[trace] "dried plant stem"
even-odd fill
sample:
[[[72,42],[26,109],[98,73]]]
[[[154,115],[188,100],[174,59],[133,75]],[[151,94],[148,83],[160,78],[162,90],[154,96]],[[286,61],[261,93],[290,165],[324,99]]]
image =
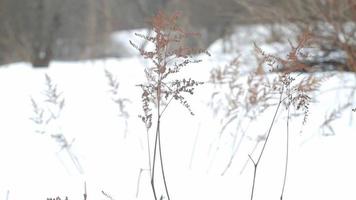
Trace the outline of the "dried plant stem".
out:
[[[271,133],[272,128],[276,119],[277,114],[278,114],[279,109],[283,101],[282,100],[283,92],[283,88],[282,91],[280,95],[280,99],[279,101],[276,109],[270,126],[265,140],[263,144],[263,146],[261,152],[257,161],[256,164],[259,164],[260,161],[264,152],[265,148]]]
[[[155,169],[155,165],[156,161],[155,163],[156,158],[157,146],[158,136],[159,138],[158,132],[160,119],[158,119],[157,127],[156,130],[154,146],[153,160],[152,163],[151,180],[151,185],[154,196],[154,199],[157,200],[156,190],[155,188],[154,181]]]
[[[161,94],[160,90],[161,86],[161,77],[159,77],[159,78],[156,96],[157,94],[157,124],[155,137],[154,150],[152,163],[152,167],[151,184],[154,195],[154,198],[157,200],[156,191],[154,182],[155,174],[155,165],[157,156],[157,152],[158,150],[159,161],[160,159],[161,174],[163,178],[163,182],[164,184],[165,190],[168,200],[170,200],[167,184],[164,168],[162,152],[162,148],[161,141],[160,131],[161,117],[163,113],[168,106],[168,103],[164,108],[164,109],[161,114],[161,100],[160,96]]]
[[[249,158],[252,162],[254,166],[254,169],[253,180],[251,194],[250,199],[253,200],[254,193],[256,180],[257,167],[258,165],[252,158],[250,154],[249,155],[248,154]]]
[[[155,174],[155,166],[157,154],[157,149],[160,162],[161,172],[162,178],[163,176],[163,181],[165,189],[165,190],[168,200],[170,200],[167,184],[164,168],[162,153],[160,134],[160,118],[159,116],[157,123],[156,135],[154,149],[153,158],[152,165],[153,163],[152,169],[151,184],[155,199],[157,199],[155,186],[154,182]]]
[[[287,136],[286,141],[286,152],[285,165],[284,176],[282,189],[280,199],[281,200],[283,199],[283,197],[285,189],[286,182],[288,169],[289,155],[289,122],[290,112],[290,108],[288,105],[287,120],[287,125],[286,138]]]
[[[79,160],[75,154],[71,152],[73,151],[70,150],[70,148],[65,148],[66,151],[74,165],[80,174],[83,174],[83,169],[79,161]]]
[[[163,162],[162,151],[161,139],[160,132],[161,117],[162,115],[160,107],[161,103],[161,83],[162,83],[161,79],[162,79],[161,75],[159,75],[159,79],[157,93],[157,99],[158,103],[157,112],[158,119],[157,124],[157,130],[156,134],[158,139],[158,148],[160,159],[161,171],[163,179],[165,189],[168,200],[170,200],[167,184],[166,179]],[[166,105],[166,106],[162,112],[166,111],[165,110],[168,106],[170,102]],[[166,64],[165,62],[163,66],[167,65]],[[166,47],[165,52],[167,49]],[[166,60],[165,58],[164,60]]]
[[[151,172],[150,169],[146,169],[140,168],[140,170],[138,176],[137,184],[136,191],[136,198],[138,198],[140,185],[142,174],[144,171],[149,171],[149,174]],[[150,175],[151,177],[151,174]]]
[[[233,152],[230,157],[229,161],[224,170],[221,174],[221,176],[224,176],[229,168],[230,168],[235,157],[235,156],[237,153],[245,137],[247,131],[249,127],[250,123],[249,123],[246,128],[245,130],[242,130],[242,134],[241,137],[238,142],[235,146]],[[234,141],[233,143],[235,144],[237,140],[237,135],[234,136]],[[240,123],[239,126],[240,128]],[[249,122],[251,122],[250,120]]]
[[[84,182],[84,195],[83,193],[84,200],[87,200],[87,189],[86,182]]]
[[[253,184],[252,185],[251,198],[249,199],[253,200],[253,198],[255,187],[257,171],[258,166],[261,159],[265,150],[265,148],[270,136],[272,128],[275,122],[276,118],[277,115],[281,105],[283,101],[282,97],[283,97],[284,90],[284,86],[281,91],[279,101],[277,106],[271,123],[267,133],[265,141],[263,142],[263,146],[258,158],[257,161],[254,161],[250,154],[249,157],[252,162],[253,162],[254,168]]]
[[[164,168],[163,161],[162,152],[160,135],[160,131],[158,132],[159,136],[158,138],[159,146],[160,161],[161,167],[161,172],[163,177],[163,181],[164,183],[165,189],[167,196],[168,200],[170,200],[170,198],[167,185],[165,173]]]
[[[149,166],[149,172],[151,179],[152,177],[152,163],[151,158],[151,154],[150,150],[151,152],[150,143],[149,136],[149,132],[148,127],[146,130],[147,144],[148,160],[149,164],[148,162]]]

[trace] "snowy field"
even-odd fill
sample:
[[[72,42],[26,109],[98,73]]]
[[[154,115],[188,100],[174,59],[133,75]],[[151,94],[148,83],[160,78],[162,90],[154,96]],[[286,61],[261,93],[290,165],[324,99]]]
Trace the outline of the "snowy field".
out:
[[[120,59],[91,60],[76,62],[52,62],[48,69],[34,69],[27,63],[16,63],[0,67],[0,199],[13,200],[42,199],[68,196],[70,200],[83,199],[85,181],[88,198],[93,200],[108,199],[102,192],[109,194],[114,200],[153,199],[149,178],[146,140],[146,130],[138,115],[142,113],[141,107],[141,89],[135,85],[145,82],[144,67],[146,62],[136,55]],[[196,93],[188,99],[196,116],[192,116],[179,103],[174,102],[168,107],[165,117],[162,121],[162,149],[170,195],[173,200],[216,200],[249,199],[251,190],[253,166],[248,157],[256,143],[256,138],[266,132],[271,122],[274,108],[269,109],[248,127],[242,144],[227,172],[221,175],[233,152],[229,130],[219,138],[219,134],[224,120],[220,115],[215,115],[211,107],[213,92],[220,88],[210,83],[197,87]],[[299,117],[291,121],[289,166],[284,200],[333,200],[337,199],[350,200],[356,199],[355,187],[356,183],[356,123],[354,118],[356,114],[349,109],[344,111],[342,116],[332,123],[334,134],[320,128],[326,115],[348,100],[349,91],[344,86],[355,86],[355,74],[339,73],[325,82],[321,88],[321,93],[310,106],[308,122],[303,126]],[[278,116],[258,172],[255,195],[256,200],[279,199],[283,180],[286,136],[286,111],[282,109]],[[271,53],[285,51],[289,47],[278,43],[267,43],[268,31],[262,27],[258,26],[253,29],[253,34],[247,34],[248,28],[238,30],[233,39],[243,66],[253,65],[252,57],[253,41],[260,44],[263,49]],[[210,72],[213,68],[225,65],[236,53],[223,54],[222,49],[222,40],[217,40],[210,48],[211,57],[201,56],[204,61],[184,69],[182,76],[201,81],[209,82]],[[41,107],[45,109],[44,115],[50,115],[43,93],[46,89],[45,73],[49,76],[65,101],[59,117],[44,127],[33,122],[34,112],[31,98]],[[118,104],[113,102],[108,79],[104,70],[109,71],[119,81],[118,97],[124,100],[124,109],[128,116],[122,116]],[[62,133],[71,146],[69,152],[64,149],[49,135]],[[116,41],[129,41],[131,34],[117,34]]]

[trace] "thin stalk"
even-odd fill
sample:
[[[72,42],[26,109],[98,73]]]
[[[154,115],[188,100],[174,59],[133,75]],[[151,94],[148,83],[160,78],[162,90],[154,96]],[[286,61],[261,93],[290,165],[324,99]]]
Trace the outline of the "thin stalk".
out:
[[[250,160],[253,162],[254,167],[254,171],[253,180],[251,194],[250,200],[253,200],[254,193],[256,180],[257,169],[258,165],[252,158],[250,155],[248,155]]]
[[[149,172],[151,179],[152,177],[152,166],[151,155],[150,148],[151,150],[150,146],[149,133],[148,128],[146,128],[147,145],[148,156],[149,168]]]
[[[157,124],[155,136],[154,149],[152,164],[152,168],[151,183],[152,190],[154,195],[154,199],[157,200],[157,198],[154,182],[155,169],[156,157],[158,137],[158,128],[160,124],[159,123],[159,119]]]
[[[161,117],[169,105],[173,99],[174,98],[173,95],[163,109],[159,116]]]
[[[281,92],[279,102],[276,109],[271,123],[265,140],[263,144],[263,146],[260,154],[256,163],[258,166],[258,164],[260,161],[264,152],[266,145],[270,136],[271,132],[272,129],[278,113],[280,107],[283,101],[282,100],[283,93],[284,91],[284,87]]]
[[[248,157],[245,163],[240,172],[241,175],[244,171],[247,165],[249,160],[251,159],[249,158]],[[261,142],[259,141],[257,141],[254,146],[251,152],[251,155],[254,153],[257,148],[259,143]]]
[[[136,198],[138,198],[139,193],[140,189],[140,185],[142,174],[142,173],[147,170],[149,169],[145,169],[141,168],[139,172],[137,183],[136,190]],[[102,194],[107,195],[105,193]]]
[[[170,198],[168,190],[167,183],[165,175],[164,166],[163,164],[162,149],[160,135],[160,129],[158,133],[159,135],[158,140],[159,150],[160,160],[161,168],[161,172],[163,177],[163,181],[164,183],[165,189],[167,196],[168,200],[170,200]]]
[[[286,152],[285,165],[284,176],[282,189],[280,199],[281,200],[283,199],[283,197],[285,189],[286,182],[288,169],[289,153],[289,125],[290,109],[288,105],[287,120],[287,130],[286,147]]]
[[[160,132],[161,114],[162,116],[161,109],[161,100],[160,95],[161,97],[161,90],[160,92],[161,86],[161,76],[159,75],[157,86],[157,94],[156,92],[157,98],[157,120],[156,135],[154,147],[153,161],[151,181],[151,184],[155,199],[156,200],[157,200],[156,192],[154,184],[154,176],[156,159],[157,153],[157,149],[158,151],[160,160],[161,172],[163,179],[165,190],[168,200],[170,200],[165,174],[163,162],[162,153],[162,148],[160,136]],[[163,111],[167,108],[166,106]]]
[[[163,179],[165,190],[168,200],[170,200],[170,198],[168,190],[167,183],[165,175],[164,166],[163,164],[162,149],[161,141],[160,130],[161,117],[164,112],[170,103],[173,98],[173,96],[168,103],[163,109],[163,111],[161,111],[161,106],[160,108],[161,100],[161,93],[162,81],[162,77],[161,73],[159,73],[158,78],[157,97],[157,115],[158,117],[157,126],[158,144],[159,148],[158,148],[160,159],[161,171]],[[164,60],[163,58],[164,64],[160,66],[162,66],[166,67],[167,65],[167,58],[166,58],[168,46],[169,43],[168,43],[164,50]],[[169,31],[168,35],[168,39],[171,33]]]
[[[260,161],[265,150],[266,145],[269,139],[271,132],[272,129],[275,122],[276,118],[277,115],[281,105],[284,99],[282,99],[284,90],[284,86],[281,91],[279,101],[273,117],[272,121],[268,130],[266,138],[263,144],[263,146],[259,156],[257,160],[258,161],[254,161],[250,155],[249,156],[250,160],[253,162],[254,166],[254,173],[252,189],[251,196],[251,200],[253,200],[253,198],[255,187],[256,178],[257,168]]]
[[[221,176],[224,176],[228,169],[231,167],[233,160],[239,149],[241,144],[245,137],[247,131],[249,127],[251,121],[250,120],[245,130],[242,130],[242,134],[240,140],[239,139],[238,144],[236,144],[233,152],[231,156],[230,155],[230,159],[224,170],[221,174]],[[234,140],[234,144],[236,140],[235,138],[237,138],[237,136],[235,136]]]

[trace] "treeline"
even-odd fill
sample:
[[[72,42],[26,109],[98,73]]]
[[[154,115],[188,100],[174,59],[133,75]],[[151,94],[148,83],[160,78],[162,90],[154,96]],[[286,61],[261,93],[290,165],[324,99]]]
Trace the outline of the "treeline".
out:
[[[114,31],[146,27],[148,25],[143,22],[159,10],[169,10],[182,11],[183,19],[183,24],[189,29],[205,33],[203,40],[203,44],[195,44],[197,41],[190,41],[195,45],[205,46],[220,36],[226,23],[221,20],[227,17],[222,14],[223,8],[226,4],[212,0],[183,1],[179,0],[79,0],[72,1],[66,0],[58,1],[54,0],[0,0],[0,64],[21,61],[27,61],[36,66],[46,66],[50,60],[56,59],[63,60],[84,59],[109,56],[120,56],[120,52],[114,52],[110,51],[110,45],[109,35]]]
[[[231,29],[234,25],[244,23],[295,23],[300,30],[308,28],[312,31],[329,32],[330,36],[324,38],[323,49],[330,49],[335,47],[350,51],[354,49],[350,42],[355,40],[338,41],[337,35],[345,31],[339,28],[341,23],[348,22],[355,22],[356,4],[355,0],[301,0],[297,1],[291,0],[212,0],[77,0],[73,1],[67,0],[0,0],[0,64],[22,61],[30,62],[35,66],[47,66],[50,60],[77,60],[112,56],[117,57],[121,56],[120,50],[113,48],[109,36],[114,31],[148,27],[145,21],[160,10],[171,11],[182,11],[181,24],[188,30],[201,33],[202,37],[195,40],[189,40],[189,45],[199,48],[206,48],[209,44],[217,39],[232,33]],[[327,30],[327,27],[319,27],[320,22],[325,22],[332,25],[334,30]],[[353,36],[354,31],[347,32],[346,36]],[[354,51],[348,54],[355,55]]]

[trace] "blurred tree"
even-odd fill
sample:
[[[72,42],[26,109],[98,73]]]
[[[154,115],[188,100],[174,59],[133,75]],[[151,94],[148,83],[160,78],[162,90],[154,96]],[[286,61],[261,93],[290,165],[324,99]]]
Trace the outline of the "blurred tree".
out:
[[[73,1],[65,0],[58,1],[54,0],[0,0],[0,48],[1,52],[0,63],[23,61],[31,62],[35,66],[47,66],[52,59],[67,60],[96,58],[115,55],[106,48],[111,45],[110,36],[113,31],[142,28],[148,27],[145,21],[159,10],[176,11],[181,11],[183,16],[181,18],[184,26],[189,30],[202,33],[202,39],[188,41],[191,46],[206,47],[212,42],[227,33],[226,28],[231,26],[231,20],[237,20],[228,13],[241,12],[241,6],[236,4],[234,0],[196,0],[192,1],[184,0],[77,0]]]

